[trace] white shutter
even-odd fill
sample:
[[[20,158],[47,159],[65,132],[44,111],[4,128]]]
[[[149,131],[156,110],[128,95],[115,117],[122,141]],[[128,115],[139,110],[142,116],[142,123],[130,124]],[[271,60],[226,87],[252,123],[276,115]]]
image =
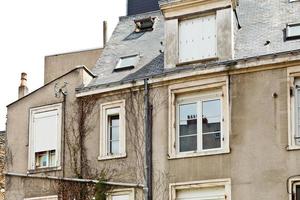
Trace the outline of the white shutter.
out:
[[[129,200],[129,195],[115,195],[117,196],[112,196],[112,200]]]
[[[210,15],[202,17],[184,20],[179,22],[179,62],[187,62],[195,60],[199,60],[203,59],[212,58],[217,56],[217,47],[216,24],[216,15]]]
[[[223,186],[219,187],[211,187],[195,189],[190,189],[180,190],[177,192],[177,196],[176,200],[225,200],[225,187]]]
[[[57,140],[59,128],[58,125],[59,116],[58,110],[52,110],[54,111],[50,111],[39,113],[34,114],[33,122],[34,140],[34,152],[39,152],[52,150],[56,150],[57,148]]]

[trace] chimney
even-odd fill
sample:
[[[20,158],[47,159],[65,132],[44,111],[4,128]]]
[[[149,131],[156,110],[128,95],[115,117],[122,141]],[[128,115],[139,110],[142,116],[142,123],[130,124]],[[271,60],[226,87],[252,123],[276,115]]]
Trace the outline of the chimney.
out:
[[[103,47],[107,46],[106,45],[107,39],[107,21],[103,21]]]
[[[22,74],[21,72],[21,82],[19,87],[18,96],[19,99],[27,95],[28,94],[27,81],[27,74],[23,72]]]

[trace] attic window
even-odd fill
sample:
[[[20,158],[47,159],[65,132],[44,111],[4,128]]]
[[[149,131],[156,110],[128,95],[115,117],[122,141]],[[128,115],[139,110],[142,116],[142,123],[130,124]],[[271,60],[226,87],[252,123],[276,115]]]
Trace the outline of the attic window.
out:
[[[155,18],[149,17],[147,18],[146,18],[135,20],[134,21],[136,25],[135,31],[136,33],[141,32],[152,31],[153,29],[154,22]]]
[[[138,55],[130,55],[132,56],[121,57],[118,62],[114,70],[115,71],[119,71],[129,69],[131,69],[135,67],[138,61]]]
[[[297,23],[293,24],[288,24],[286,28],[286,39],[289,40],[296,39],[300,39],[300,23]]]

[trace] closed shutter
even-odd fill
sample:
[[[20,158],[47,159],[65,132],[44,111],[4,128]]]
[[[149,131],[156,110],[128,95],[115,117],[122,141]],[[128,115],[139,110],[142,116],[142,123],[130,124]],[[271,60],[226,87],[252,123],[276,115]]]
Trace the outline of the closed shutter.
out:
[[[179,26],[179,62],[186,62],[216,57],[217,55],[217,46],[216,23],[216,15],[210,15],[208,16],[191,19],[184,20],[180,21]]]
[[[177,196],[176,200],[226,200],[225,191],[225,187],[221,186],[219,187],[212,187],[206,188],[192,189],[180,190],[177,192]]]
[[[56,150],[57,148],[57,139],[59,130],[58,123],[59,118],[58,115],[59,115],[58,110],[52,110],[54,111],[49,111],[40,113],[36,113],[34,116],[33,122],[34,134],[34,152],[40,152],[52,150]]]
[[[112,200],[129,200],[129,195],[115,195],[117,196],[112,196]]]

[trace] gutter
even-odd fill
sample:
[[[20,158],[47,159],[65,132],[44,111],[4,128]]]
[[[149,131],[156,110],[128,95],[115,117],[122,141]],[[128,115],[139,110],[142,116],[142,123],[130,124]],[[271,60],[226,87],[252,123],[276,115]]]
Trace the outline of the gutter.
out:
[[[40,179],[57,180],[61,180],[74,182],[89,183],[95,183],[95,184],[99,182],[99,180],[85,179],[72,178],[60,177],[41,175],[26,174],[10,172],[6,172],[8,173],[3,173],[7,176],[11,176],[27,178],[36,178]],[[142,184],[130,183],[116,182],[104,181],[106,182],[101,182],[107,185],[118,186],[129,187],[142,188],[146,187]]]
[[[155,74],[148,77],[143,77],[149,79],[148,83],[151,84],[161,82],[174,80],[180,78],[190,77],[200,75],[224,72],[229,72],[229,74],[234,74],[241,70],[249,69],[257,67],[279,64],[287,65],[288,63],[299,62],[300,60],[300,49],[297,50],[268,54],[232,60],[223,61],[215,63],[202,64],[196,65],[182,66],[171,71],[166,71],[159,74]],[[136,86],[143,86],[143,79],[135,79],[124,82],[126,83],[120,81],[108,84],[111,86],[99,88],[99,86],[95,86],[76,89],[76,97],[80,97],[98,94],[120,90],[125,89]]]

